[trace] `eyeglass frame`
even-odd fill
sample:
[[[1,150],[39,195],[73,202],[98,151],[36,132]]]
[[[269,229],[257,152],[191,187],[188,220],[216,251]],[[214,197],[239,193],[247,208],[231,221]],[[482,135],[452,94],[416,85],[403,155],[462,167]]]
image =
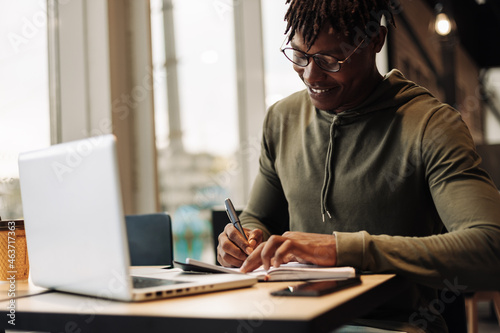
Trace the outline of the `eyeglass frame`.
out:
[[[283,48],[283,44],[287,45],[290,42],[284,43],[288,39],[288,35],[287,35],[280,46],[280,50],[289,61],[298,66],[303,68],[307,67],[310,63],[310,58],[312,58],[318,67],[323,70],[327,72],[334,73],[339,72],[343,64],[348,61],[353,54],[357,51],[366,40],[368,36],[364,36],[362,40],[350,54],[344,59],[340,60],[333,56],[328,54],[318,53],[312,54],[312,55],[292,47],[287,47]],[[316,56],[320,55],[331,57],[336,60],[339,66],[337,70],[332,70],[324,69],[316,60]],[[308,62],[304,65],[300,65],[295,62],[288,57],[284,52],[288,49],[302,53],[306,58]]]

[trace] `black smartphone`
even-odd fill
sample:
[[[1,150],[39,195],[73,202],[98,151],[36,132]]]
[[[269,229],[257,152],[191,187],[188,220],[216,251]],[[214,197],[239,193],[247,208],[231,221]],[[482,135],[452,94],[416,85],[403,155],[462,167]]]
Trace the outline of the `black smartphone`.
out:
[[[303,284],[294,285],[277,291],[271,292],[271,295],[276,296],[320,296],[353,286],[361,284],[359,276],[342,280],[315,281],[307,282]]]
[[[189,263],[184,263],[173,260],[173,264],[175,268],[180,268],[184,271],[186,272],[207,273],[227,273],[227,272],[215,269],[210,267],[206,267]],[[215,266],[218,267],[220,266]]]

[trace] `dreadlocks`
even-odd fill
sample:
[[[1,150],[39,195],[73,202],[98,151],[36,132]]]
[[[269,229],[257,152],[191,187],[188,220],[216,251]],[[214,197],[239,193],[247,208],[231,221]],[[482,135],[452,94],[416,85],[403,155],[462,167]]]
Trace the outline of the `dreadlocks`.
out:
[[[396,0],[290,0],[286,0],[286,4],[291,3],[285,17],[287,24],[285,34],[290,33],[287,41],[291,41],[296,32],[300,31],[307,47],[311,47],[314,43],[321,29],[325,23],[330,23],[335,30],[344,34],[353,40],[356,33],[361,33],[365,36],[370,34],[370,30],[375,28],[378,33],[381,17],[385,16],[388,22],[394,25],[394,19],[393,14],[398,6],[394,2]]]

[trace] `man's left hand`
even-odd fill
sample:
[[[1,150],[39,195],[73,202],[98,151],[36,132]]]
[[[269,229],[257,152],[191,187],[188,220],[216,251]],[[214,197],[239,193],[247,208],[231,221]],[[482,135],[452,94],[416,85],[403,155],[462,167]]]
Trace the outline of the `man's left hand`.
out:
[[[282,264],[293,261],[315,264],[322,266],[335,266],[336,262],[336,240],[334,235],[299,232],[285,232],[282,236],[274,235],[270,237],[268,241],[260,244],[245,261],[241,268],[242,273],[252,271],[262,265],[267,270],[272,266],[277,267]]]

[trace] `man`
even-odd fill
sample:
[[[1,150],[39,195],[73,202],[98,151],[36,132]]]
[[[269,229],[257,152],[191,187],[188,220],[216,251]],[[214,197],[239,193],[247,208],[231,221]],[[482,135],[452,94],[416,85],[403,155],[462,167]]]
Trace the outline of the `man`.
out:
[[[455,292],[478,289],[500,289],[500,195],[487,174],[478,167],[480,161],[467,128],[457,111],[435,99],[427,90],[408,80],[396,69],[381,77],[375,63],[375,56],[382,48],[387,29],[379,24],[382,14],[391,22],[394,10],[389,1],[289,0],[290,6],[286,15],[288,43],[283,51],[306,86],[306,90],[293,94],[272,106],[265,119],[259,171],[248,203],[240,218],[248,236],[248,242],[229,224],[219,237],[218,258],[221,265],[239,267],[246,273],[263,264],[265,268],[292,261],[308,262],[326,266],[352,266],[363,271],[379,273],[396,273],[407,278],[412,284],[411,288],[365,318],[357,320],[357,324],[408,332],[447,332],[438,305],[449,301],[450,297],[436,292],[437,288]]]

